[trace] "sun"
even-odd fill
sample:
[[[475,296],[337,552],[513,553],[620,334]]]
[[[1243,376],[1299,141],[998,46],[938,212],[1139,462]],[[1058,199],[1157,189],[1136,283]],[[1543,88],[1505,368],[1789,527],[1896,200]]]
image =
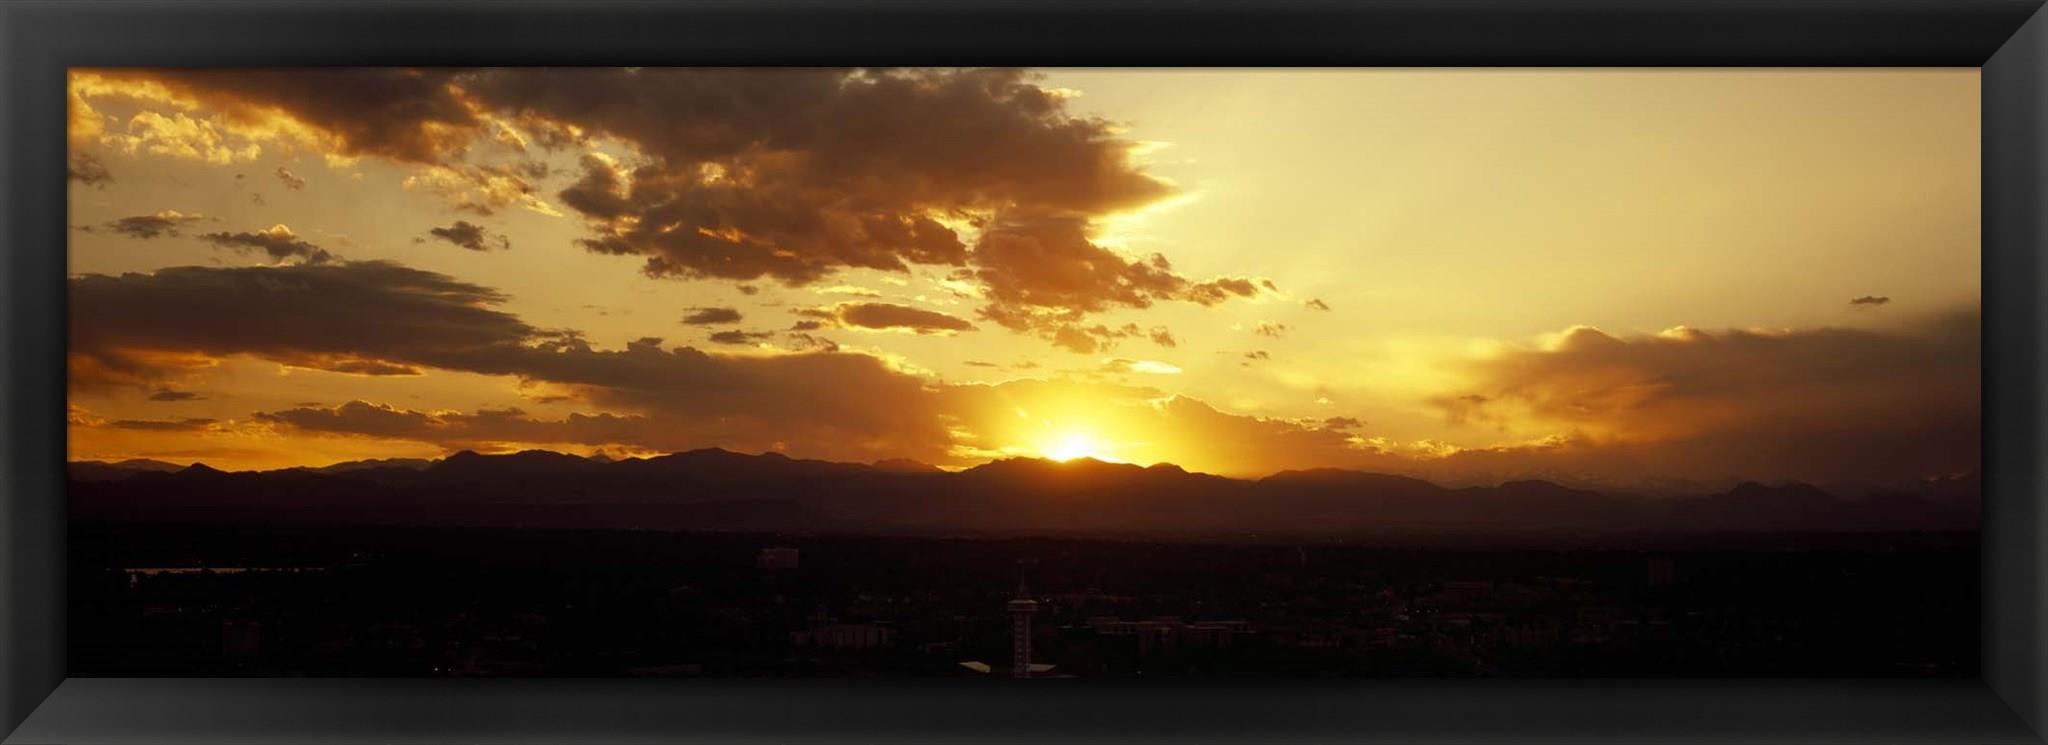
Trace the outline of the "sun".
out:
[[[1088,458],[1113,463],[1113,458],[1106,453],[1107,448],[1087,433],[1068,433],[1049,446],[1041,449],[1043,453],[1048,459],[1064,462],[1080,458]]]

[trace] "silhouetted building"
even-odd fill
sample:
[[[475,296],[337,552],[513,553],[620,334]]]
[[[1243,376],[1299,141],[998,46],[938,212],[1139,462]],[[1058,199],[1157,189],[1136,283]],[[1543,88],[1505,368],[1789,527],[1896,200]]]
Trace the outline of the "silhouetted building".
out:
[[[1668,587],[1675,583],[1676,579],[1675,563],[1671,557],[1662,555],[1652,555],[1647,561],[1647,578],[1649,586],[1660,589]]]
[[[230,658],[244,658],[255,657],[261,653],[263,638],[263,625],[260,621],[241,619],[229,619],[222,622],[222,650],[224,655]]]
[[[869,624],[844,624],[819,627],[807,630],[792,632],[792,643],[796,645],[835,649],[871,649],[887,646],[891,638],[890,629],[884,626]]]
[[[1032,673],[1032,617],[1038,609],[1038,603],[1030,598],[1023,572],[1030,560],[1020,561],[1020,581],[1016,597],[1007,603],[1006,607],[1012,619],[1012,641],[1013,645],[1012,676],[1019,678],[1029,678]]]
[[[1235,620],[1186,623],[1179,616],[1165,615],[1141,621],[1125,621],[1113,616],[1094,616],[1087,619],[1086,627],[1101,636],[1133,639],[1135,651],[1141,656],[1175,652],[1184,646],[1202,648],[1224,648],[1232,646],[1238,637],[1255,633],[1247,621]]]
[[[757,568],[764,570],[793,570],[799,568],[799,550],[795,548],[783,547],[771,547],[758,550],[756,561]]]
[[[1013,649],[1012,672],[1015,677],[1029,677],[1031,673],[1032,647],[1032,616],[1038,609],[1038,602],[1027,598],[1020,598],[1009,601],[1007,609],[1012,618],[1012,635]]]

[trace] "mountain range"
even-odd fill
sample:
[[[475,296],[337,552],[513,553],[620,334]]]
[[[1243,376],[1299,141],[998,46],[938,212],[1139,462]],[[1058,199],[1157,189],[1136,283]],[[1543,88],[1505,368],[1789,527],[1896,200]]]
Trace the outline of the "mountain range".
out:
[[[1845,497],[1810,485],[1745,483],[1724,491],[1676,497],[1603,492],[1532,480],[1456,489],[1402,476],[1333,469],[1289,471],[1254,480],[1193,473],[1168,463],[1147,467],[1082,459],[1065,462],[1013,457],[953,473],[910,460],[843,463],[705,449],[648,458],[597,459],[540,450],[490,456],[466,451],[439,460],[401,459],[358,461],[324,467],[238,472],[141,460],[69,463],[71,515],[77,519],[128,522],[212,522],[228,524],[347,524],[708,530],[899,532],[950,534],[1027,534],[1042,533],[1363,536],[1406,533],[1831,532],[1976,529],[1982,479],[1976,474]]]

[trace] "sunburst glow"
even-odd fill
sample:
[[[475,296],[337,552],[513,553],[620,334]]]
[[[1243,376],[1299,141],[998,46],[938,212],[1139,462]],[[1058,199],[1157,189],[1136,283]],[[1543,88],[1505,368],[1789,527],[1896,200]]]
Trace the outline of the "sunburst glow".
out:
[[[1109,455],[1105,446],[1089,434],[1076,432],[1064,435],[1042,450],[1045,457],[1057,461],[1065,462],[1081,458],[1087,458],[1113,463],[1116,459]]]

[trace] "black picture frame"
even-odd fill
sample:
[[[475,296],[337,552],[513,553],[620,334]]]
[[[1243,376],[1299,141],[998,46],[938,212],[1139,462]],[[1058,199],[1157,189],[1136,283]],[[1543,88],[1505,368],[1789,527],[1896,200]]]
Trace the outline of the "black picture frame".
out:
[[[2036,0],[1451,0],[1215,2],[623,2],[304,1],[0,2],[0,227],[6,236],[0,377],[0,724],[6,743],[135,742],[641,742],[646,741],[1707,742],[2041,743],[2048,720],[2044,634],[2042,468],[2043,241],[2048,231],[2048,194],[2042,191],[2048,28]],[[1837,680],[1305,681],[1289,683],[979,685],[808,681],[66,679],[64,660],[65,68],[73,66],[338,65],[502,65],[506,64],[1208,66],[1953,66],[1982,68],[1985,511],[1980,681]]]

